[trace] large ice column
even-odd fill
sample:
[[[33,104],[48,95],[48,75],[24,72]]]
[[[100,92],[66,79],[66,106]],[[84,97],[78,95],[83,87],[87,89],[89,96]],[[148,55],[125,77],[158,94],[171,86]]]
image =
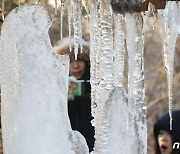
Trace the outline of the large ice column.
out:
[[[108,126],[108,121],[105,117],[107,116],[106,109],[108,107],[105,102],[109,99],[110,92],[113,90],[113,41],[112,20],[112,12],[110,8],[109,0],[105,0],[105,1],[100,0],[99,3],[99,7],[98,11],[99,15],[98,18],[98,29],[99,37],[100,41],[98,45],[100,45],[100,50],[98,50],[98,58],[99,64],[97,70],[98,68],[98,75],[96,71],[96,73],[99,77],[99,82],[97,86],[96,96],[98,96],[96,99],[97,103],[97,107],[94,120],[95,120],[95,140],[96,138],[95,144],[94,153],[102,154],[104,153],[108,153],[109,152],[108,148],[110,139],[109,140],[110,131],[111,131]]]
[[[172,116],[172,112],[173,106],[172,108],[173,94],[173,78],[174,62],[175,46],[177,38],[180,33],[180,17],[179,19],[180,11],[180,6],[179,8],[180,2],[168,2],[168,3],[165,9],[160,11],[161,13],[162,32],[163,48],[163,60],[165,69],[167,73],[168,90],[169,104],[169,108],[170,124],[170,128],[172,131],[172,122],[173,118]]]
[[[95,100],[95,104],[97,104],[97,107],[94,113],[95,125],[95,140],[96,138],[93,154],[108,154],[121,153],[125,152],[127,148],[123,145],[128,142],[124,141],[126,140],[121,140],[127,136],[127,98],[126,93],[122,86],[118,88],[114,86],[114,51],[112,22],[113,20],[112,12],[109,1],[100,0],[99,3],[97,1],[91,4],[90,11],[90,17],[91,39],[91,81],[92,89],[95,94],[93,101]],[[96,13],[96,8],[98,8]],[[93,11],[93,7],[95,8]]]
[[[129,137],[131,138],[130,143],[129,142],[132,151],[129,153],[140,154],[145,154],[146,152],[147,141],[146,110],[145,96],[144,81],[144,67],[143,52],[144,38],[142,34],[143,27],[143,23],[141,14],[139,13],[133,13],[131,14],[127,14],[126,17],[127,40],[128,58],[129,69],[128,76],[128,100],[129,122]]]
[[[88,154],[88,148],[84,138],[80,133],[72,131],[70,125],[67,112],[67,100],[68,82],[69,58],[66,56],[58,56],[53,53],[48,34],[48,31],[51,24],[51,19],[46,10],[42,7],[38,5],[26,5],[14,9],[6,18],[2,29],[0,45],[1,63],[1,81],[2,125],[3,147],[5,154]]]

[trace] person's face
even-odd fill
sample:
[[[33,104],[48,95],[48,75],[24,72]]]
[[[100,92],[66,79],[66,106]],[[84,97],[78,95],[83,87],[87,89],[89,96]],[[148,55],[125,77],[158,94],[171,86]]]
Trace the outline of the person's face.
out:
[[[160,130],[158,137],[158,142],[161,153],[162,154],[171,154],[172,150],[173,150],[172,147],[172,140],[171,136],[168,132],[164,130]]]
[[[71,58],[70,62],[70,66],[69,70],[70,76],[73,76],[77,78],[75,79],[79,79],[83,76],[85,69],[85,62],[81,60],[76,60],[73,58]]]

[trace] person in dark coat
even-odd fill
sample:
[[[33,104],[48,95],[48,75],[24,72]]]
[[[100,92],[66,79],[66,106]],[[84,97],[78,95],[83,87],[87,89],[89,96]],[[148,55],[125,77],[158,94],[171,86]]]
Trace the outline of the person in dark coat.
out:
[[[94,128],[91,124],[92,117],[91,114],[91,109],[90,88],[90,83],[85,81],[90,80],[90,71],[89,50],[89,44],[87,41],[83,40],[82,41],[83,46],[82,51],[84,52],[78,54],[77,59],[76,61],[74,57],[74,53],[73,38],[70,42],[69,38],[65,38],[56,43],[55,48],[54,48],[56,53],[62,55],[67,54],[70,56],[70,60],[69,75],[74,77],[77,81],[79,80],[84,81],[82,84],[83,91],[82,91],[80,96],[73,96],[73,100],[72,98],[68,100],[68,113],[72,129],[72,130],[76,130],[80,132],[85,138],[87,142],[89,148],[89,152],[93,151],[94,143],[95,139],[94,138]],[[71,42],[72,50],[70,53],[70,43]]]
[[[180,110],[174,110],[172,116],[173,114],[173,119],[172,130],[170,130],[170,121],[169,114],[168,112],[164,114],[158,119],[154,125],[154,129],[155,145],[155,154],[180,154]]]

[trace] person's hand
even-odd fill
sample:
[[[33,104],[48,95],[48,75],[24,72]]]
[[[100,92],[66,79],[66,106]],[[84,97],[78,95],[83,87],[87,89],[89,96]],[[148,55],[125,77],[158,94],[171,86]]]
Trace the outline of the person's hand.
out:
[[[69,83],[72,82],[76,82],[78,80],[73,76],[69,76]]]
[[[68,95],[68,100],[72,100],[70,101],[74,100],[74,95],[73,97],[72,92],[76,87],[75,88],[76,84],[77,79],[73,76],[70,76],[68,82],[69,80],[69,84]]]

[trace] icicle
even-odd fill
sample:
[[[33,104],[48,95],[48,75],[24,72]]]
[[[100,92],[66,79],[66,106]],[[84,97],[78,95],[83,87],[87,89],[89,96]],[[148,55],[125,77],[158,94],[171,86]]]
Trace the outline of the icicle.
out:
[[[81,19],[82,7],[81,0],[72,0],[73,4],[73,19],[74,35],[74,50],[75,60],[77,60],[78,50],[80,46],[80,50],[82,53],[82,34]]]
[[[114,14],[114,20],[115,24],[114,37],[115,51],[114,58],[115,56],[114,73],[115,71],[114,80],[114,84],[116,87],[121,86],[122,88],[123,84],[123,80],[124,66],[124,40],[123,19],[124,21],[123,15],[119,14]]]
[[[163,49],[163,60],[165,69],[167,74],[168,90],[169,108],[170,126],[170,130],[172,130],[172,122],[173,118],[172,116],[172,112],[173,106],[172,108],[173,94],[173,83],[174,57],[176,40],[180,31],[180,22],[179,17],[180,13],[180,9],[176,2],[168,2],[168,4],[165,9],[166,10],[161,11],[161,15],[162,31]]]
[[[64,1],[66,0],[61,0],[61,10],[60,23],[60,39],[64,38],[63,37],[63,23],[64,9],[64,4],[65,6],[64,2],[65,3]]]
[[[144,37],[146,29],[147,29],[148,24],[148,20],[150,16],[154,11],[154,6],[150,1],[148,4],[148,9],[145,13],[144,22],[144,24],[142,32],[142,37]]]
[[[95,6],[91,4],[90,12],[91,46],[91,85],[95,85],[95,100],[97,104],[97,108],[95,110],[95,145],[94,149],[93,154],[110,154],[126,152],[129,147],[125,146],[121,147],[120,145],[129,145],[125,138],[127,135],[126,127],[127,115],[127,98],[125,90],[121,87],[115,88],[113,83],[114,77],[114,64],[113,44],[112,21],[112,11],[110,8],[108,0],[101,0],[99,6],[98,2]],[[94,12],[98,7],[98,13]],[[122,142],[122,137],[124,139]]]
[[[1,32],[0,43],[0,61],[2,62],[0,68],[1,95],[4,98],[1,100],[2,118],[2,122],[4,130],[3,133],[3,153],[10,153],[22,154],[31,153],[49,153],[56,154],[54,153],[65,154],[88,154],[89,150],[84,137],[78,132],[72,131],[68,117],[67,102],[69,59],[67,56],[58,56],[53,53],[53,49],[48,35],[48,31],[51,24],[51,18],[48,14],[47,10],[41,6],[32,4],[34,5],[25,5],[12,11],[5,20],[5,24]],[[37,19],[35,23],[33,19]],[[58,145],[62,146],[60,149]]]
[[[161,11],[161,18],[162,32],[163,47],[163,61],[165,69],[166,71],[168,66],[167,59],[167,50],[166,47],[167,49],[166,43],[167,39],[168,39],[166,34],[168,33],[167,30],[168,30],[167,25],[167,19],[168,9],[164,9],[166,10]]]
[[[127,40],[128,58],[129,69],[128,72],[128,97],[129,127],[129,132],[130,142],[129,146],[130,146],[132,151],[129,153],[142,154],[146,153],[146,151],[147,131],[146,120],[146,104],[145,99],[144,78],[144,66],[143,53],[144,37],[142,37],[142,33],[143,25],[142,17],[140,13],[133,13],[131,14],[127,14],[126,17]],[[132,146],[135,145],[137,146]]]
[[[69,5],[68,10],[68,19],[69,33],[70,47],[70,53],[72,50],[71,39],[72,35],[71,37],[72,33],[71,35],[72,30],[72,26],[73,12],[73,8],[71,0],[69,0],[68,7]]]
[[[114,84],[113,83],[113,40],[112,35],[113,37],[112,24],[112,10],[108,7],[110,7],[108,3],[109,3],[108,0],[104,1],[100,0],[101,9],[100,10],[100,18],[101,36],[101,50],[102,54],[101,61],[101,72],[102,70],[101,83],[100,83],[104,88],[109,89],[111,89]]]
[[[90,70],[91,74],[90,79],[91,77],[91,113],[93,117],[95,116],[95,112],[97,107],[97,102],[96,95],[98,91],[98,61],[99,57],[97,57],[98,54],[100,50],[100,44],[98,44],[99,40],[98,29],[98,15],[97,2],[93,2],[89,1],[88,3],[90,7],[90,40],[91,44],[90,45],[90,56],[91,66]],[[95,125],[94,121],[93,119],[92,123],[93,127]]]
[[[55,4],[55,15],[57,15],[57,0],[54,0]]]

